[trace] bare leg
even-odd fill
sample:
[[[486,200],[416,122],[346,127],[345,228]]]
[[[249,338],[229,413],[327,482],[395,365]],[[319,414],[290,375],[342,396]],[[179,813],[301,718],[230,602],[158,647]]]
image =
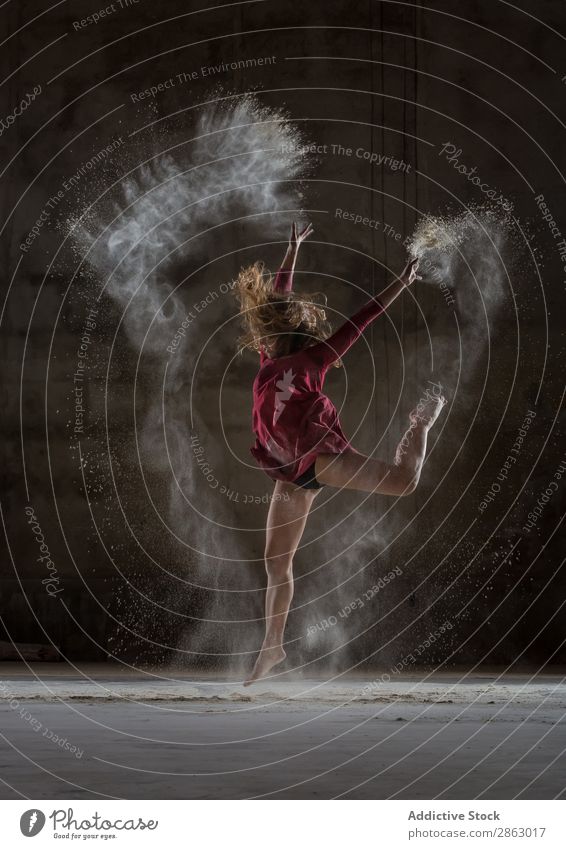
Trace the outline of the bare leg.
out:
[[[403,496],[414,492],[419,480],[426,452],[427,438],[428,432],[436,420],[445,403],[444,398],[431,397],[422,405],[410,414],[410,426],[397,448],[394,465],[353,452],[336,455],[322,454],[317,457],[315,471],[317,480],[321,483],[336,487],[395,496]]]
[[[244,686],[248,686],[255,681],[266,676],[273,667],[285,659],[286,655],[282,645],[284,631],[293,594],[293,558],[303,533],[311,506],[318,491],[303,489],[292,484],[278,481],[275,486],[274,495],[269,508],[267,522],[265,560],[268,582],[266,597],[266,629],[263,643],[251,674],[245,681]]]

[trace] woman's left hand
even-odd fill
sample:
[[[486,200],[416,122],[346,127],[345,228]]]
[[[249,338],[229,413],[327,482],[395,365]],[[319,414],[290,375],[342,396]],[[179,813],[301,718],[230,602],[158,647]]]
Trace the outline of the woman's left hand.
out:
[[[296,222],[293,221],[289,243],[292,248],[298,249],[301,243],[312,234],[313,228],[311,223],[307,224],[302,230],[298,231]]]

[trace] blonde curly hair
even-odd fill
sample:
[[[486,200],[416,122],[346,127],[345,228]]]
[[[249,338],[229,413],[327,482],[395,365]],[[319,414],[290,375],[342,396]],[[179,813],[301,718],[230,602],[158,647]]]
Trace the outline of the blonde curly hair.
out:
[[[247,348],[259,352],[263,350],[274,358],[291,354],[310,346],[329,337],[332,331],[324,309],[326,298],[320,294],[310,295],[294,292],[284,293],[273,290],[273,277],[266,271],[263,262],[257,262],[241,270],[234,283],[233,293],[239,302],[243,331],[238,341],[240,352]],[[317,296],[323,300],[322,305],[316,301]]]

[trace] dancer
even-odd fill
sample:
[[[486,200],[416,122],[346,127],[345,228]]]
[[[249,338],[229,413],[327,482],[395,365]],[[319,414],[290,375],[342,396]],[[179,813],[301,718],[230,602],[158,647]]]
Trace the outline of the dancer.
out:
[[[300,231],[293,223],[288,249],[273,282],[259,262],[242,270],[236,282],[235,293],[239,300],[244,332],[240,340],[241,348],[252,348],[260,353],[260,368],[253,385],[253,427],[257,440],[251,451],[258,464],[276,483],[267,518],[265,561],[268,579],[265,609],[265,638],[246,686],[263,677],[286,656],[283,646],[283,634],[293,594],[293,558],[302,536],[310,509],[319,490],[323,485],[393,496],[404,496],[414,491],[418,483],[426,453],[427,435],[445,403],[439,391],[428,392],[426,397],[410,415],[410,427],[398,446],[394,462],[390,464],[361,454],[353,448],[342,431],[336,408],[322,390],[326,372],[331,365],[341,365],[340,360],[369,324],[383,312],[417,278],[418,260],[409,261],[401,275],[332,334],[323,308],[314,297],[292,292],[293,273],[300,244],[314,232],[310,224]]]

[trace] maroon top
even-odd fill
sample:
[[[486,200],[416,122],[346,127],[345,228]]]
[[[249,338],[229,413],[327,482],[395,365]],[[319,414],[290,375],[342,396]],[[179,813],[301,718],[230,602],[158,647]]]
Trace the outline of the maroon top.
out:
[[[253,385],[253,428],[257,441],[250,451],[260,466],[272,479],[292,482],[306,471],[321,453],[337,454],[355,450],[348,441],[341,428],[336,408],[327,396],[321,392],[328,367],[343,355],[359,337],[363,331],[383,310],[379,301],[373,298],[327,339],[287,356],[269,358],[262,349],[260,356],[260,368]],[[292,271],[279,270],[275,278],[273,290],[284,293],[292,291]]]

